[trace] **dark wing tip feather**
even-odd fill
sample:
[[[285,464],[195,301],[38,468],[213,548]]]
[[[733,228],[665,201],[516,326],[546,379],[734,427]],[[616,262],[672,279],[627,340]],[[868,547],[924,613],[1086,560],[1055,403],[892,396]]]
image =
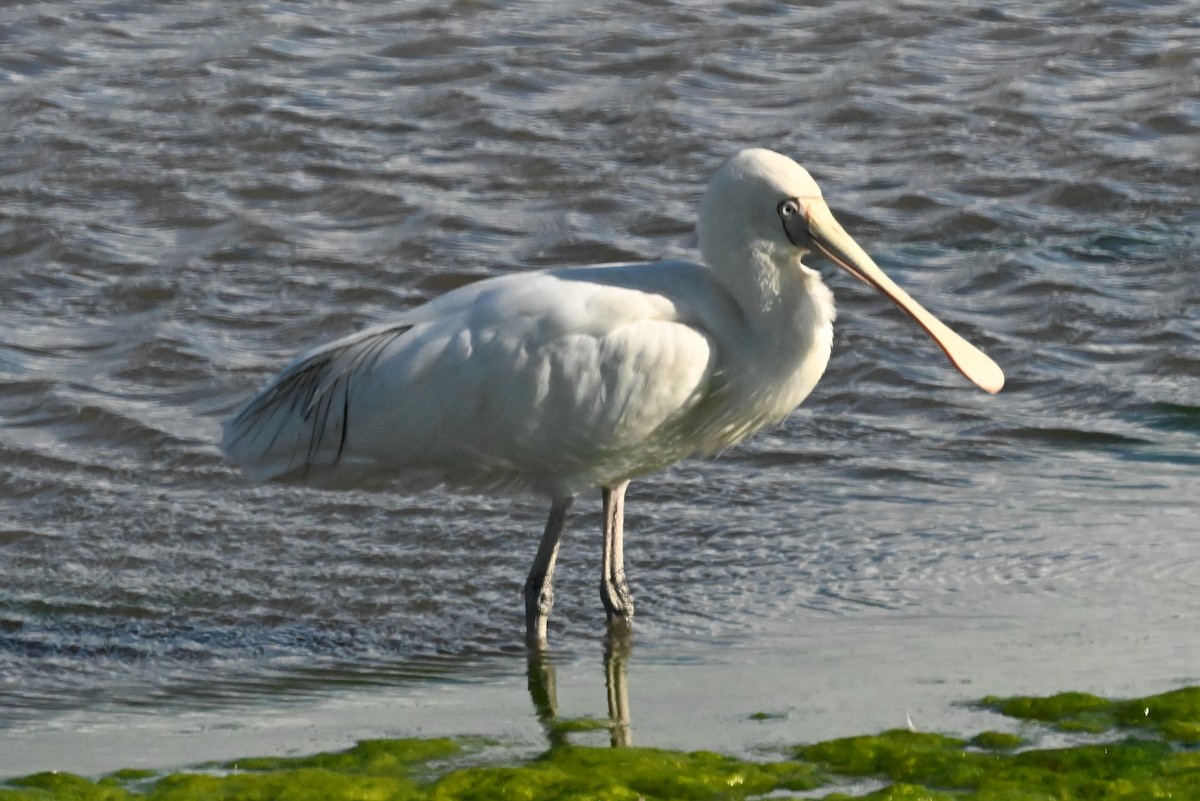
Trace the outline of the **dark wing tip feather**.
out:
[[[248,466],[269,462],[279,468],[276,472],[306,471],[313,466],[334,467],[341,460],[347,441],[353,383],[373,369],[388,346],[413,326],[404,324],[381,328],[317,350],[287,368],[225,425],[223,449],[233,460]]]

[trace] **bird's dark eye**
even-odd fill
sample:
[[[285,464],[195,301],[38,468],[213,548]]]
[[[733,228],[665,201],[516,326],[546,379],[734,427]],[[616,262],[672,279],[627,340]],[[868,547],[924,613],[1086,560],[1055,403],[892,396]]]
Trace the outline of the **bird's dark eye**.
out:
[[[780,202],[777,207],[777,212],[781,220],[785,234],[790,242],[797,247],[811,249],[811,238],[807,219],[801,207],[799,199],[795,198],[789,198]]]

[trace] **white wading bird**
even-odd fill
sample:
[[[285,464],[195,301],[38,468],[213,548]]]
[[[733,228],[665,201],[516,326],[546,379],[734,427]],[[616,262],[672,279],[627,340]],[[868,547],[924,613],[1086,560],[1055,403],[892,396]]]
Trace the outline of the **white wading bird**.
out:
[[[442,483],[471,490],[540,493],[551,497],[551,512],[524,590],[528,641],[542,646],[553,601],[552,577],[565,519],[577,493],[599,487],[603,496],[604,518],[601,596],[610,621],[628,620],[635,611],[623,568],[623,497],[629,482],[687,457],[718,452],[785,418],[812,390],[829,362],[835,312],[831,292],[801,258],[815,250],[893,300],[929,334],[964,375],[991,394],[1003,387],[1004,374],[992,360],[943,324],[891,281],[835,220],[810,174],[791,159],[764,149],[748,149],[726,161],[707,189],[700,208],[699,241],[705,265],[678,261],[564,268],[491,278],[456,289],[394,319],[310,351],[294,361],[226,425],[223,450],[254,478],[296,480],[324,486],[360,486],[392,480],[409,487]]]

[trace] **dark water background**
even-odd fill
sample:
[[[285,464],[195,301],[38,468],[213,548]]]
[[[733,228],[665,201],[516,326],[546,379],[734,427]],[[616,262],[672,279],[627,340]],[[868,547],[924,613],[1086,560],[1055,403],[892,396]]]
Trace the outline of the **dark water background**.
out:
[[[808,165],[847,228],[902,285],[1006,367],[1010,382],[994,399],[967,385],[915,327],[876,295],[823,265],[841,310],[831,368],[809,401],[783,425],[713,462],[684,464],[631,490],[626,555],[639,610],[630,681],[701,668],[704,703],[720,706],[720,685],[756,686],[795,709],[834,671],[869,703],[880,663],[917,683],[971,681],[966,696],[1005,689],[1147,692],[1200,678],[1200,27],[1191,2],[873,3],[659,2],[608,3],[44,2],[0,7],[0,744],[59,736],[58,768],[84,760],[70,739],[79,722],[132,714],[168,721],[193,713],[239,721],[354,691],[402,700],[414,687],[504,684],[522,671],[520,587],[544,519],[541,500],[311,491],[248,485],[218,454],[218,422],[299,350],[356,329],[474,278],[550,265],[695,255],[692,227],[700,192],[721,161],[743,145],[772,146]],[[598,499],[581,500],[564,549],[551,634],[566,672],[600,651]],[[1067,667],[1053,656],[1082,637],[1088,657]],[[808,683],[791,681],[770,655],[790,654]],[[670,745],[673,717],[644,724]],[[957,652],[968,661],[939,673],[937,661]],[[2,758],[0,776],[31,766]]]

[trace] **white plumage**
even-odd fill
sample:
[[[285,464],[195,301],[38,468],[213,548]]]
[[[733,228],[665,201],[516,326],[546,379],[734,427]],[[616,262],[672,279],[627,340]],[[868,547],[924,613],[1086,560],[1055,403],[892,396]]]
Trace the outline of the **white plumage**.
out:
[[[599,486],[606,496],[605,569],[600,588],[611,620],[628,620],[633,610],[621,562],[621,506],[628,481],[690,456],[712,454],[783,418],[807,396],[827,366],[832,339],[833,299],[817,273],[800,263],[801,256],[815,247],[863,280],[886,292],[930,332],[960,369],[991,392],[1004,381],[998,367],[896,288],[833,220],[812,177],[792,160],[767,150],[744,150],[725,163],[706,191],[698,225],[705,266],[677,261],[555,269],[488,279],[453,291],[389,321],[300,356],[227,424],[223,447],[253,478],[298,480],[325,486],[397,485],[412,488],[440,483],[484,491],[541,493],[553,498],[551,516],[525,590],[528,636],[534,645],[544,642],[556,548],[572,497]]]

